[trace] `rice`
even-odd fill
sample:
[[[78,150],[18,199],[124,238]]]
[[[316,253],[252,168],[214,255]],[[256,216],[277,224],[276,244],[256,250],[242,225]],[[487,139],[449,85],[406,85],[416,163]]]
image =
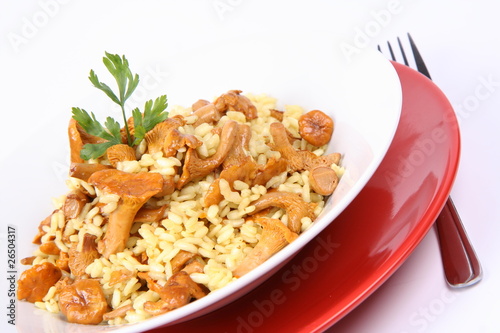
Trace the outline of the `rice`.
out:
[[[86,277],[98,280],[106,297],[109,307],[114,310],[129,304],[133,306],[124,316],[109,320],[108,324],[121,324],[137,322],[152,317],[144,308],[145,302],[157,302],[160,298],[159,294],[144,287],[144,282],[138,277],[138,273],[146,273],[159,284],[164,284],[173,274],[172,259],[182,251],[197,255],[204,263],[203,272],[190,273],[191,280],[213,291],[223,288],[236,279],[232,272],[261,239],[262,228],[250,214],[256,209],[251,203],[272,190],[298,193],[305,202],[316,204],[314,214],[318,216],[324,206],[324,197],[312,191],[309,182],[309,170],[289,174],[285,172],[273,177],[264,185],[251,186],[243,181],[238,180],[231,184],[225,179],[220,179],[219,184],[222,199],[219,203],[204,207],[205,195],[218,175],[213,173],[196,182],[192,182],[168,195],[150,201],[150,205],[160,207],[164,205],[168,207],[163,217],[155,222],[133,223],[125,250],[111,255],[108,259],[101,256],[85,267]],[[277,121],[271,114],[270,110],[276,108],[276,99],[266,95],[246,95],[257,108],[258,117],[248,122],[242,112],[227,111],[217,124],[204,123],[196,127],[192,125],[196,120],[190,108],[175,106],[170,110],[170,117],[181,115],[185,117],[186,125],[179,127],[179,132],[195,136],[202,143],[196,150],[201,159],[214,155],[221,142],[217,129],[230,120],[250,125],[251,137],[247,152],[255,162],[263,165],[273,158],[280,158],[280,153],[270,148],[271,135],[269,129],[270,124]],[[84,206],[79,216],[66,220],[62,210],[64,196],[54,201],[55,210],[48,226],[43,227],[42,243],[54,240],[61,252],[67,252],[76,243],[80,252],[85,234],[94,235],[97,243],[103,238],[107,230],[107,218],[119,206],[120,198],[116,195],[102,192],[86,182],[76,178],[69,178],[67,182],[69,190],[81,190],[96,198]],[[135,148],[139,160],[119,162],[115,168],[130,173],[153,172],[179,180],[179,172],[187,150],[181,147],[174,156],[163,156],[162,152],[151,154],[147,153],[147,145],[144,140]],[[282,122],[291,134],[298,137],[298,120],[304,111],[300,106],[286,105]],[[37,302],[35,306],[55,313],[59,312],[57,288],[52,287],[41,302]],[[313,147],[302,138],[293,142],[296,149],[313,151],[317,155],[324,155],[325,147]],[[60,256],[45,254],[37,249],[33,264],[48,262],[56,263]],[[284,209],[273,208],[267,216],[280,220],[286,225],[289,219]],[[314,218],[304,217],[302,221],[301,231],[307,230],[313,223]],[[116,272],[126,272],[131,276],[123,281],[115,282]],[[344,170],[335,164],[331,166],[340,176]],[[89,163],[109,164],[104,157]],[[67,277],[74,278],[70,272]]]

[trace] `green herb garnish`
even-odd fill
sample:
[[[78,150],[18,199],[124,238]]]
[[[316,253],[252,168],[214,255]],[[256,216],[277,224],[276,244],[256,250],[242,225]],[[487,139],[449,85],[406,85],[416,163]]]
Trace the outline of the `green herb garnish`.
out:
[[[137,145],[144,138],[145,134],[157,124],[165,120],[168,116],[168,112],[165,111],[168,105],[166,95],[162,95],[155,100],[150,100],[145,103],[144,114],[136,107],[132,112],[134,127],[134,141],[127,125],[127,119],[125,109],[125,103],[137,87],[139,82],[139,75],[131,72],[128,61],[124,56],[115,55],[107,52],[103,58],[103,62],[108,70],[115,79],[118,86],[118,95],[106,84],[100,81],[93,70],[90,71],[89,79],[95,87],[102,91],[114,102],[120,106],[122,113],[127,139],[127,145],[132,146]],[[117,121],[110,117],[107,117],[103,127],[97,120],[92,112],[90,114],[83,109],[74,107],[72,109],[73,117],[84,130],[90,134],[106,140],[106,142],[95,144],[85,144],[80,153],[81,158],[85,160],[97,158],[103,155],[110,146],[123,143],[120,130],[121,126]]]

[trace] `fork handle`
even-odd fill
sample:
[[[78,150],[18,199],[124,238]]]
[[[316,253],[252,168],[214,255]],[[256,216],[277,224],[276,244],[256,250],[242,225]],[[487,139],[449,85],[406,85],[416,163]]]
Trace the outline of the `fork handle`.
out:
[[[482,276],[481,266],[473,248],[469,240],[459,216],[453,203],[450,196],[436,221],[437,232],[439,239],[440,248],[445,274],[448,284],[452,287],[463,287],[471,285],[480,281]]]

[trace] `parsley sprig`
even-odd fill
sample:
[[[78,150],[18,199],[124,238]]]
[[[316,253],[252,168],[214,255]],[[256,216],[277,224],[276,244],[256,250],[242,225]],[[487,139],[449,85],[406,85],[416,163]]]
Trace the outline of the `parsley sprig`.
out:
[[[128,98],[133,94],[139,83],[139,75],[131,72],[128,61],[125,57],[105,52],[105,57],[103,57],[103,63],[114,78],[118,87],[118,93],[116,93],[106,84],[100,81],[94,70],[90,71],[89,79],[95,87],[102,91],[114,102],[120,106],[122,114],[128,145],[133,146],[139,144],[147,132],[152,129],[155,125],[165,120],[168,116],[168,112],[165,111],[168,105],[166,95],[162,95],[154,100],[148,100],[145,104],[143,114],[138,108],[132,109],[132,114],[134,126],[134,140],[127,124],[127,118],[125,110],[125,104]],[[98,121],[93,113],[89,113],[82,108],[72,107],[73,117],[78,123],[87,133],[105,140],[105,142],[93,144],[85,144],[80,152],[80,156],[85,160],[97,158],[103,155],[109,147],[122,143],[121,128],[120,123],[110,117],[107,117],[104,126]]]

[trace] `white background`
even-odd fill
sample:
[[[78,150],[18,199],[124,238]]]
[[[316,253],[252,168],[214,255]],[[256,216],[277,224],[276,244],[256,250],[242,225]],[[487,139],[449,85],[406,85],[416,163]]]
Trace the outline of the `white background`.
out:
[[[433,229],[399,270],[373,295],[333,328],[331,332],[349,333],[478,332],[500,332],[500,263],[500,200],[498,195],[500,152],[500,21],[498,17],[500,6],[495,0],[464,1],[441,0],[359,1],[354,4],[347,1],[332,1],[327,10],[317,10],[325,5],[319,1],[253,1],[247,0],[165,1],[163,6],[176,14],[154,11],[160,1],[80,1],[74,0],[2,1],[0,7],[0,92],[2,152],[0,162],[4,164],[20,144],[31,138],[25,134],[66,125],[69,106],[92,102],[94,95],[88,94],[88,83],[83,79],[102,55],[102,51],[118,48],[131,59],[135,54],[150,53],[152,58],[189,56],[189,52],[203,52],[204,45],[191,40],[209,42],[256,36],[270,32],[299,33],[304,30],[336,30],[343,41],[359,48],[372,47],[410,32],[417,43],[434,81],[445,93],[456,110],[462,136],[462,157],[452,196],[483,266],[483,280],[475,286],[461,290],[449,289],[444,280],[437,240]],[[151,16],[151,29],[156,29],[159,19],[175,19],[179,30],[162,32],[150,30],[159,36],[154,44],[138,32],[133,22],[136,16]],[[150,73],[152,91],[176,69],[160,69],[145,66]],[[117,16],[126,17],[131,25],[118,27],[114,23]],[[7,221],[2,221],[1,239],[3,256]],[[0,327],[9,328],[2,309]],[[8,289],[2,276],[1,295]],[[9,190],[2,188],[3,199]],[[167,48],[167,55],[157,53]],[[2,272],[5,261],[2,256]]]

